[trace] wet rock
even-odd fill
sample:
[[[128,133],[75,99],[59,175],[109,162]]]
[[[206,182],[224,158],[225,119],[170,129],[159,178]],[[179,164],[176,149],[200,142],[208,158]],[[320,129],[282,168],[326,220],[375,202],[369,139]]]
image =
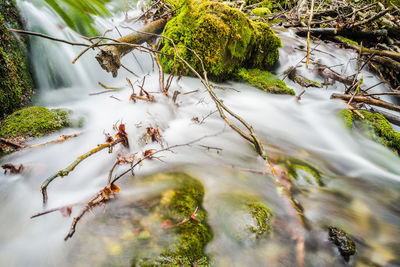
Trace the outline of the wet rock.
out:
[[[272,214],[271,212],[266,205],[260,202],[256,201],[252,201],[247,203],[246,203],[248,211],[251,215],[253,220],[253,225],[249,225],[248,227],[250,231],[254,233],[256,239],[260,239],[269,235],[273,230],[272,223],[271,225]]]
[[[356,247],[355,243],[347,233],[340,229],[335,227],[330,227],[328,228],[329,240],[332,242],[336,245],[340,253],[346,261],[349,261],[350,257],[356,253]]]

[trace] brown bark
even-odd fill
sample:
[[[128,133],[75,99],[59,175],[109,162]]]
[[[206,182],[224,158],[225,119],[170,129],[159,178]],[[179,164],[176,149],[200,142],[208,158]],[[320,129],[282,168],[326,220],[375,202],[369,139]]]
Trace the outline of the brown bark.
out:
[[[111,45],[107,46],[100,51],[96,56],[96,58],[102,68],[108,72],[112,73],[113,77],[116,77],[118,73],[118,70],[121,66],[120,58],[136,48],[134,45],[139,45],[149,40],[155,36],[152,34],[160,34],[163,30],[166,24],[167,19],[160,19],[147,24],[140,31],[124,36],[117,40],[118,42],[128,44],[126,45]]]
[[[383,36],[387,36],[388,32],[384,29],[372,31],[355,31],[347,29],[339,30],[335,28],[311,28],[309,32],[313,35],[332,36],[334,36],[339,35],[354,38],[374,38]],[[296,28],[295,33],[301,36],[306,36],[308,31],[307,27]]]
[[[341,99],[347,101],[349,101],[352,97],[352,102],[356,102],[368,104],[378,106],[395,111],[400,112],[400,106],[380,100],[364,96],[354,96],[350,95],[338,94],[335,93],[331,95],[332,100],[333,99]]]

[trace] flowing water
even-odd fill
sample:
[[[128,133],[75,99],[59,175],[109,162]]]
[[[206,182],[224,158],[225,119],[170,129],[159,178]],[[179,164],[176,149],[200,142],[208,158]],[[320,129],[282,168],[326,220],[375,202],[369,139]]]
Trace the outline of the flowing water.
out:
[[[0,234],[0,266],[70,266],[105,265],[113,258],[111,265],[128,266],[139,247],[121,247],[127,217],[132,211],[128,204],[135,200],[147,199],[160,190],[159,184],[143,182],[140,177],[165,170],[184,171],[199,179],[205,187],[204,207],[209,213],[208,222],[215,236],[205,249],[217,266],[295,266],[296,245],[290,233],[278,224],[291,218],[272,176],[239,171],[228,167],[232,166],[265,171],[262,161],[247,142],[229,128],[219,116],[213,103],[199,81],[192,77],[173,82],[170,91],[180,90],[176,105],[160,93],[157,67],[153,66],[151,56],[137,51],[126,57],[122,62],[141,77],[137,79],[128,72],[121,70],[116,80],[102,70],[94,59],[95,51],[89,51],[75,65],[70,63],[82,49],[32,37],[32,58],[38,89],[35,103],[51,108],[68,108],[85,121],[83,128],[70,128],[34,141],[40,143],[57,138],[60,134],[83,133],[78,137],[64,142],[16,153],[0,159],[1,163],[25,164],[26,170],[21,174],[12,176],[0,174],[0,219],[2,227]],[[398,205],[400,188],[400,161],[398,156],[360,133],[347,131],[337,114],[345,105],[329,99],[332,92],[343,92],[344,86],[337,83],[326,89],[308,88],[300,101],[291,96],[269,95],[246,84],[229,82],[223,85],[237,90],[216,90],[224,103],[250,123],[264,143],[269,153],[305,160],[320,169],[325,186],[318,186],[315,181],[307,182],[306,175],[301,175],[296,182],[295,197],[302,205],[310,226],[306,229],[293,229],[305,233],[305,266],[339,266],[347,264],[361,266],[394,266],[400,264],[400,210]],[[95,210],[96,215],[87,214],[78,226],[75,236],[67,242],[63,240],[73,220],[54,213],[34,219],[28,217],[43,210],[39,187],[44,179],[67,166],[79,156],[104,141],[104,133],[114,133],[113,124],[124,122],[129,137],[131,154],[149,149],[159,149],[158,145],[140,142],[148,126],[158,127],[167,145],[183,144],[204,136],[209,136],[195,144],[178,148],[162,154],[161,160],[146,161],[135,171],[136,179],[129,175],[120,180],[121,191],[116,201],[106,206],[105,212],[100,208]],[[103,151],[83,161],[69,176],[54,181],[49,187],[48,209],[87,200],[106,185],[108,173],[116,159],[116,151],[111,154]],[[268,240],[249,244],[239,242],[232,232],[240,223],[236,207],[229,199],[239,195],[250,195],[267,204],[275,216],[274,233]],[[30,30],[43,32],[56,37],[76,41],[82,41],[78,34],[63,26],[57,15],[46,6],[28,1],[20,1],[19,6]],[[356,54],[332,44],[316,42],[312,57],[340,72],[352,75],[357,70]],[[306,54],[301,49],[307,43],[289,31],[277,30],[284,44],[280,51],[280,65],[273,71],[282,78],[287,67],[297,64]],[[329,225],[339,226],[351,234],[357,243],[357,255],[347,263],[342,260],[337,250],[328,240],[327,229]],[[116,26],[123,35],[130,32],[122,26],[141,27],[140,23],[135,24],[124,22],[124,14],[112,19],[95,19],[100,32],[111,29],[110,37],[118,37]],[[129,100],[132,91],[125,78],[140,81],[147,73],[144,88],[155,96],[156,103]],[[363,69],[364,84],[366,88],[379,82],[379,78]],[[97,82],[123,89],[93,96],[88,94],[104,91]],[[289,80],[285,80],[298,94],[302,89]],[[315,74],[303,69],[310,79],[321,81]],[[116,173],[126,170],[126,165],[116,168]],[[387,91],[383,84],[374,90]],[[72,216],[76,215],[80,209],[74,207]],[[133,17],[140,13],[133,11],[128,16]],[[219,148],[223,150],[208,149],[203,146]],[[202,123],[194,122],[193,117],[198,118]]]

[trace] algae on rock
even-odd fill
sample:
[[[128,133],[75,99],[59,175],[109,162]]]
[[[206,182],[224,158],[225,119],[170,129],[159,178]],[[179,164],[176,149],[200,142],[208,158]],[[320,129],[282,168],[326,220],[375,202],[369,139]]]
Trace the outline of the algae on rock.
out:
[[[362,110],[358,111],[366,118],[363,120],[348,110],[344,110],[340,112],[340,116],[343,120],[347,128],[351,128],[355,127],[365,131],[368,137],[373,140],[376,141],[390,149],[398,155],[400,155],[400,133],[394,130],[386,118],[380,114]]]
[[[203,73],[201,62],[193,51],[201,58],[211,80],[224,81],[235,76],[236,71],[241,67],[250,68],[270,69],[275,64],[279,57],[278,49],[283,44],[266,23],[251,21],[239,10],[217,2],[197,0],[184,0],[180,1],[167,1],[176,10],[176,14],[167,24],[162,34],[173,40],[177,48],[179,55],[183,58],[200,73]],[[176,71],[175,67],[182,68],[184,75],[193,75],[190,71],[180,64],[176,59],[173,47],[169,40],[163,39],[161,43],[161,62],[166,72]]]
[[[50,133],[62,128],[70,125],[70,121],[68,117],[70,111],[62,110],[58,109],[54,110],[49,110],[43,107],[29,107],[17,111],[10,115],[5,118],[1,123],[0,132],[0,136],[7,138],[14,138],[19,136],[28,137],[39,137]]]
[[[251,69],[249,70],[242,68],[238,71],[236,79],[246,81],[252,85],[261,89],[268,93],[279,94],[283,94],[296,95],[293,89],[287,87],[285,83],[276,76],[268,71],[264,71],[257,69]]]
[[[20,29],[23,27],[19,14],[14,1],[8,0],[0,2],[0,118],[11,113],[28,102],[33,92],[32,87],[33,83],[29,70],[27,54],[27,39],[24,37],[18,37],[12,34],[8,30],[9,27]]]
[[[168,266],[175,266],[179,265],[192,266],[209,266],[209,260],[204,250],[206,244],[211,240],[212,236],[211,230],[207,223],[207,214],[202,205],[204,193],[204,189],[201,183],[195,179],[184,173],[163,173],[150,177],[149,179],[166,182],[171,189],[167,190],[163,193],[159,203],[154,210],[154,217],[168,225],[165,231],[171,232],[176,238],[168,243],[168,246],[163,248],[159,256],[153,257],[136,258],[134,265],[143,266],[153,266],[157,265]]]
[[[255,223],[255,225],[253,226],[249,226],[249,230],[255,234],[256,239],[260,239],[266,236],[272,232],[273,228],[271,223],[272,215],[271,211],[270,211],[266,205],[261,202],[257,201],[250,201],[246,203],[246,204],[248,211],[251,215]]]

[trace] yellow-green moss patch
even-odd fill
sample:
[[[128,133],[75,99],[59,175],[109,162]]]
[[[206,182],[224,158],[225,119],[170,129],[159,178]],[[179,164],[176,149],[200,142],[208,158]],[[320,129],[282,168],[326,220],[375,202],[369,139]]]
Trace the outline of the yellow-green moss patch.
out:
[[[39,137],[57,130],[67,126],[70,124],[68,117],[69,111],[61,110],[55,110],[51,111],[43,107],[29,107],[17,111],[10,115],[5,118],[1,123],[0,136],[7,138],[14,138],[19,136],[30,137]]]
[[[342,36],[337,36],[341,41],[350,45],[352,45],[359,46],[358,42],[352,40]]]
[[[251,69],[249,70],[242,68],[237,72],[237,79],[240,80],[245,81],[256,87],[261,89],[268,93],[279,94],[283,94],[296,95],[293,89],[287,87],[285,83],[276,76],[268,71],[264,71],[257,69]]]
[[[251,10],[252,13],[257,16],[266,16],[272,13],[271,12],[269,9],[270,8],[264,7],[260,7],[262,8],[256,8]]]
[[[340,112],[340,116],[343,120],[347,128],[357,128],[365,132],[367,136],[371,139],[376,141],[392,150],[398,155],[400,155],[400,133],[394,130],[386,118],[380,114],[362,110],[359,112],[366,118],[363,120],[356,115],[351,113],[349,110],[344,110]]]

